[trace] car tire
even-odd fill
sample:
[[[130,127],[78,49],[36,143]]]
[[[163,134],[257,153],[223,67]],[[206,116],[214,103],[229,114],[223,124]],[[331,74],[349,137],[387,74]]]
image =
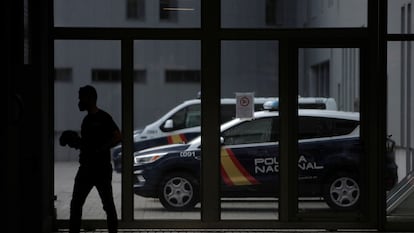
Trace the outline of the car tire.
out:
[[[198,182],[194,177],[187,173],[179,172],[169,174],[163,178],[160,184],[159,191],[159,198],[161,203],[166,209],[171,210],[185,210],[192,209],[197,204],[199,199]]]
[[[360,202],[361,192],[359,183],[359,179],[355,175],[350,172],[339,172],[330,177],[325,184],[324,189],[324,198],[329,207],[333,209],[340,210],[352,210],[356,209]]]

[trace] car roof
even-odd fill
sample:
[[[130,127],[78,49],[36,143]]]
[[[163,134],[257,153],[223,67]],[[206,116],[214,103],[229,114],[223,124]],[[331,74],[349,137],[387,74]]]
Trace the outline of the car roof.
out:
[[[297,111],[299,116],[320,117],[340,119],[359,121],[359,112],[350,112],[331,110],[325,110],[305,109],[301,109]],[[236,118],[225,123],[221,125],[221,132],[222,132],[242,122],[268,117],[279,116],[279,111],[271,111],[265,110],[261,111],[254,112],[254,116],[252,119],[246,118]],[[189,143],[193,143],[197,144],[201,143],[201,137],[197,137]]]
[[[359,121],[359,112],[350,112],[331,110],[308,109],[299,109],[298,112],[298,116],[302,116],[323,117],[332,118],[355,120]],[[273,111],[266,110],[262,111],[259,111],[254,113],[254,118],[259,118],[271,116],[277,116],[279,115],[279,111]]]
[[[262,104],[268,101],[273,101],[277,99],[274,97],[254,97],[254,102],[257,104]],[[236,98],[221,98],[220,100],[221,104],[235,104],[236,102]],[[182,104],[188,105],[197,103],[201,103],[201,100],[199,99],[188,99],[190,100],[185,100]]]
[[[299,96],[298,101],[303,104],[320,103],[323,103],[334,102],[334,98],[318,97],[300,97]],[[277,101],[280,99],[277,97],[264,97],[256,96],[258,97],[254,97],[254,102],[257,103],[264,103],[268,101]],[[236,98],[221,98],[220,100],[221,104],[235,104],[236,102]],[[201,99],[187,99],[189,100],[184,100],[183,103],[188,104],[201,103]]]
[[[302,109],[298,110],[298,116],[320,117],[333,118],[359,121],[359,112],[350,112],[331,110],[326,110],[306,109]],[[279,116],[279,111],[271,111],[265,110],[263,111],[258,111],[254,113],[254,115],[253,119],[258,119],[265,117]],[[252,120],[252,119],[245,118],[247,119],[236,118],[224,124],[223,124],[220,130],[224,130],[230,127],[243,121],[247,121]]]

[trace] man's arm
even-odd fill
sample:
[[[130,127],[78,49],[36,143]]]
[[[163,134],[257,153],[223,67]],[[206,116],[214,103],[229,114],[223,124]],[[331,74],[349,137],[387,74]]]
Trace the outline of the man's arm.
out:
[[[112,136],[109,141],[105,142],[101,147],[96,150],[96,152],[97,152],[112,148],[113,147],[120,143],[122,140],[122,136],[121,132],[117,129],[112,132]]]
[[[122,140],[122,136],[121,132],[117,129],[113,132],[113,136],[109,146],[109,148],[111,148],[119,144]]]

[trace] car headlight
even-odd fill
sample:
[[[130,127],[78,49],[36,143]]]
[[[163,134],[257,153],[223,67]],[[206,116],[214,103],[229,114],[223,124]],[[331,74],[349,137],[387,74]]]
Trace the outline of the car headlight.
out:
[[[163,156],[168,153],[154,153],[156,154],[151,154],[138,156],[134,156],[134,165],[141,165],[145,164],[152,163],[163,157]]]

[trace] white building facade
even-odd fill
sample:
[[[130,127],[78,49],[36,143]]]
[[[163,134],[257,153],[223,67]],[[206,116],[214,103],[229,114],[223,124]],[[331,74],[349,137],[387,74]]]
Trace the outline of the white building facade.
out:
[[[134,44],[134,128],[140,128],[151,122],[176,105],[187,99],[195,98],[200,89],[200,84],[201,76],[201,41],[163,41],[137,40]],[[117,123],[121,126],[121,45],[119,41],[79,40],[62,40],[55,42],[55,125],[56,137],[64,130],[69,128],[79,130],[82,118],[77,109],[77,90],[81,85],[91,84],[98,88],[99,105],[113,115]],[[221,25],[225,28],[298,28],[367,27],[367,0],[312,0],[306,1],[260,0],[222,0]],[[55,26],[76,27],[120,27],[143,28],[200,28],[200,0],[125,0],[121,1],[99,0],[81,0],[71,1],[55,0]],[[299,95],[332,97],[337,101],[339,110],[350,111],[359,111],[359,88],[360,74],[360,48],[305,48],[299,50]],[[221,51],[221,97],[234,97],[235,92],[254,92],[256,96],[278,96],[279,80],[279,45],[277,41],[223,41]],[[414,85],[411,81],[412,51],[410,42],[399,43],[390,43],[388,52],[389,102],[388,128],[398,145],[410,151],[414,143],[412,119],[414,103],[411,91]],[[411,0],[389,1],[389,28],[397,33],[412,33]],[[65,161],[67,156],[56,157]],[[61,147],[54,151],[62,151]]]

